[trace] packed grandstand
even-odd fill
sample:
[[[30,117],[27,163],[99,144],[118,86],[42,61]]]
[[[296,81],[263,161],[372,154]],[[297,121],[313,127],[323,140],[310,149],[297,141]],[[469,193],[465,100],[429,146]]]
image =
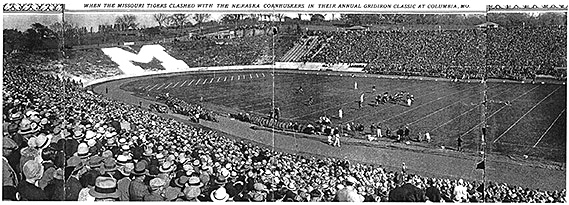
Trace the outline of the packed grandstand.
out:
[[[437,202],[566,202],[566,190],[538,190],[500,183],[427,177],[403,170],[333,158],[298,155],[279,151],[224,136],[214,131],[190,124],[179,122],[135,105],[113,100],[83,87],[83,82],[70,79],[67,75],[79,76],[86,80],[121,75],[120,69],[97,48],[66,50],[63,58],[53,58],[22,52],[4,52],[3,73],[3,200],[53,201],[209,201],[322,202],[343,201],[378,202],[392,201]],[[330,31],[308,32],[286,37],[265,33],[226,39],[208,38],[197,38],[161,44],[176,58],[182,59],[191,67],[268,64],[285,56],[286,51],[302,44],[306,54],[297,56],[292,61],[304,62],[341,63],[366,63],[365,72],[388,75],[410,75],[465,79],[496,78],[520,80],[535,79],[539,74],[561,79],[566,77],[565,71],[557,68],[566,66],[566,24],[529,28],[518,27],[493,29],[429,30]],[[175,113],[215,121],[214,112],[164,95],[161,100]],[[268,127],[277,127],[259,117],[240,114],[237,118]],[[286,122],[279,125],[284,129],[294,129],[294,122]],[[144,68],[161,70],[157,62],[151,62]],[[274,43],[281,49],[271,57]]]

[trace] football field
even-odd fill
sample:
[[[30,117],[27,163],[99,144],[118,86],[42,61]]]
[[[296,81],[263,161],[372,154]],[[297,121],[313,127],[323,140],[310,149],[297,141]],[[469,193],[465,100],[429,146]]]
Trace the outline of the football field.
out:
[[[412,79],[396,79],[382,78],[372,75],[353,77],[346,73],[276,71],[274,77],[271,71],[263,70],[252,71],[218,72],[206,72],[138,80],[125,84],[120,88],[137,94],[154,96],[158,94],[167,93],[192,103],[212,104],[225,107],[232,110],[267,115],[271,113],[274,104],[281,109],[281,118],[297,121],[314,123],[319,117],[326,115],[330,117],[334,125],[352,122],[363,124],[368,132],[370,123],[380,123],[383,128],[388,127],[394,131],[399,127],[407,125],[411,131],[413,139],[421,133],[429,132],[434,140],[426,146],[456,148],[458,136],[463,139],[463,148],[473,152],[478,150],[481,143],[483,84],[471,82],[458,82]],[[565,162],[566,130],[566,86],[553,84],[504,83],[490,82],[487,85],[487,104],[488,132],[486,137],[487,151],[516,157],[527,155],[533,158],[549,160],[557,162]],[[411,107],[389,103],[372,106],[375,96],[385,92],[394,93],[399,91],[406,91],[415,96],[415,102]],[[357,103],[363,92],[365,100],[364,106],[360,108]],[[338,109],[343,109],[343,119],[338,118]],[[302,94],[297,91],[300,86],[303,90]],[[307,103],[311,97],[314,103]],[[357,83],[358,90],[353,86]]]

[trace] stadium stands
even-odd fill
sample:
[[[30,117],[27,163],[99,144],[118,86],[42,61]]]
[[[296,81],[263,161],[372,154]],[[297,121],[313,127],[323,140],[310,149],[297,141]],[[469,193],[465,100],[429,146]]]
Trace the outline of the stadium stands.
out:
[[[519,80],[532,79],[537,75],[550,75],[557,78],[565,78],[567,73],[554,67],[567,67],[565,46],[567,43],[565,26],[543,26],[545,27],[527,28],[467,29],[451,30],[411,30],[404,31],[396,30],[374,31],[345,31],[329,32],[321,34],[326,39],[321,46],[317,46],[311,51],[316,55],[305,55],[302,61],[331,63],[367,63],[366,72],[390,75],[410,75],[466,79],[484,77],[484,66],[487,66],[487,77]]]
[[[484,200],[488,202],[565,202],[566,193],[565,189],[557,191],[532,190],[505,184],[487,183],[482,190],[479,182],[425,177],[403,171],[391,171],[381,166],[357,163],[330,158],[305,156],[280,152],[222,136],[216,133],[168,119],[135,106],[112,100],[86,90],[78,83],[43,72],[53,66],[48,62],[32,63],[4,61],[3,86],[3,200],[134,201],[291,201],[301,202],[312,201],[463,201],[478,202]]]

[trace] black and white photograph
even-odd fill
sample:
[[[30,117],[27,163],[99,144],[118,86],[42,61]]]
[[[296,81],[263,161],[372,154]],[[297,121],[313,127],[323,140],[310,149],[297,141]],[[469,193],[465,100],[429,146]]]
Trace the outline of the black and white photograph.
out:
[[[461,203],[566,203],[567,122],[567,4],[541,2],[514,4],[464,2],[448,4],[433,2],[284,2],[191,2],[177,1],[126,3],[81,0],[73,3],[3,3],[2,128],[3,138],[2,201],[49,201],[272,202],[436,202]]]

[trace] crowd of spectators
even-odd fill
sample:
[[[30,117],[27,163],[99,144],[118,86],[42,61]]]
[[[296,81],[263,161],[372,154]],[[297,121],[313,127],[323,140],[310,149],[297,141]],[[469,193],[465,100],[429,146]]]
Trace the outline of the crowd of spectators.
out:
[[[556,77],[566,77],[566,71],[556,70],[555,67],[567,67],[567,52],[566,48],[567,42],[567,26],[552,25],[554,26],[530,27],[517,27],[490,29],[487,30],[487,65],[492,66],[488,70],[490,76],[494,76],[502,78],[527,78],[532,79],[536,75],[550,75]]]
[[[367,63],[365,70],[370,73],[393,75],[414,75],[460,79],[480,78],[484,77],[512,79],[516,80],[533,79],[537,75],[548,75],[556,77],[566,77],[565,70],[553,68],[567,66],[567,54],[564,48],[567,43],[566,27],[557,25],[531,28],[525,27],[487,29],[423,30],[343,31],[324,32],[320,35],[327,39],[322,45],[322,50],[318,47],[312,51],[316,56],[305,56],[304,61],[321,62],[332,64],[341,63]]]
[[[272,41],[270,36],[263,35],[259,36],[250,36],[228,39],[218,39],[208,38],[201,40],[174,43],[162,45],[166,48],[166,52],[175,58],[184,60],[189,67],[225,66],[238,65],[251,65],[255,63],[257,59],[267,52],[271,51]]]
[[[158,100],[164,102],[164,104],[168,106],[169,110],[173,111],[176,114],[180,114],[186,116],[188,116],[191,121],[195,122],[199,122],[199,119],[202,119],[216,122],[217,120],[214,113],[210,111],[205,109],[201,106],[197,104],[191,104],[185,101],[175,97],[171,96],[168,94],[162,94],[158,96]]]
[[[3,73],[3,200],[40,201],[57,200],[80,201],[292,201],[300,202],[315,201],[435,201],[540,202],[565,202],[565,190],[555,191],[532,190],[504,184],[487,183],[482,188],[480,181],[473,181],[424,177],[411,173],[406,169],[393,171],[378,165],[363,164],[333,158],[306,156],[276,151],[173,120],[164,118],[133,105],[115,101],[82,88],[80,83],[37,71],[35,67],[5,62]]]
[[[371,73],[406,75],[415,74],[440,77],[455,78],[465,75],[469,77],[476,77],[480,67],[484,65],[484,45],[486,37],[481,30],[473,29],[471,30],[420,30],[402,31],[398,30],[376,31],[344,31],[330,32],[323,34],[329,39],[324,47],[311,61],[322,62],[333,64],[338,63],[368,63],[367,71]],[[448,67],[460,67],[465,69],[456,72]]]

